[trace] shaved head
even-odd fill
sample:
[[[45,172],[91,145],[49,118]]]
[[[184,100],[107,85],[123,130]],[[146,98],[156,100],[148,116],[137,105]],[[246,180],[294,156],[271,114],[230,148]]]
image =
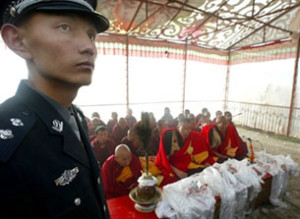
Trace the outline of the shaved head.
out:
[[[130,148],[126,145],[125,144],[121,144],[117,146],[115,150],[115,158],[116,162],[120,164],[120,166],[125,167],[125,166],[129,166],[132,157]]]

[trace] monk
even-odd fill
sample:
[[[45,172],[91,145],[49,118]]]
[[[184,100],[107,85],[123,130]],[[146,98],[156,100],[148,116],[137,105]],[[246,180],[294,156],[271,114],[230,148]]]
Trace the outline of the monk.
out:
[[[157,152],[158,152],[160,139],[161,133],[163,129],[168,128],[168,124],[165,120],[161,120],[161,118],[157,123],[157,127],[155,127],[152,131],[150,142],[148,148],[148,154],[154,156],[156,156]]]
[[[141,141],[139,137],[136,133],[134,128],[130,129],[129,128],[127,136],[123,137],[121,141],[121,144],[126,144],[130,149],[132,153],[138,157],[141,156],[145,156],[145,151],[143,142]]]
[[[111,135],[113,127],[118,123],[118,114],[116,112],[112,112],[111,114],[111,118],[107,123],[107,130],[109,134],[110,135]]]
[[[119,144],[115,150],[115,154],[111,156],[106,160],[101,169],[105,193],[107,199],[109,199],[121,196],[128,195],[131,189],[138,185],[137,181],[141,174],[141,165],[138,158],[133,154],[131,152],[128,146],[124,144]]]
[[[238,133],[238,132],[235,125],[232,120],[232,115],[230,111],[225,111],[224,115],[228,124],[233,126],[235,130],[237,135],[238,135],[240,147],[241,149],[241,153],[237,154],[236,159],[241,160],[245,158],[247,156],[248,152],[247,143],[243,141],[243,140]]]
[[[220,116],[216,119],[216,123],[213,123],[209,125],[203,127],[201,131],[201,135],[205,138],[206,142],[210,145],[216,155],[220,158],[219,161],[224,160],[228,158],[234,158],[239,154],[241,153],[239,138],[237,133],[233,125],[227,123],[225,116]]]
[[[91,142],[93,148],[99,165],[102,166],[106,159],[111,156],[114,152],[117,145],[116,144],[113,139],[110,138],[109,139],[107,130],[105,126],[98,126],[96,129],[95,134],[96,138]]]
[[[137,123],[137,122],[136,118],[132,115],[132,109],[128,108],[127,110],[127,114],[125,118],[126,121],[130,129],[131,128]]]
[[[127,135],[129,128],[129,127],[125,119],[126,118],[121,117],[118,122],[118,123],[115,124],[112,130],[111,136],[117,144],[120,144],[123,137],[125,137]]]
[[[178,127],[166,129],[163,130],[160,141],[159,150],[156,157],[155,163],[158,168],[161,172],[164,178],[160,186],[177,181],[179,179],[184,178],[196,172],[199,172],[209,165],[215,163],[215,160],[208,146],[205,141],[200,134],[192,130],[191,129],[191,121],[187,118],[183,118],[178,122]]]

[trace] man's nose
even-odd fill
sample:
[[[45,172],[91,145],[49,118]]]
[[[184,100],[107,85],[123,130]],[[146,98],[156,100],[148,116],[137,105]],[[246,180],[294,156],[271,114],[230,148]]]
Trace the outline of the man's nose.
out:
[[[79,38],[79,45],[80,45],[79,49],[80,53],[84,54],[88,54],[88,55],[92,56],[97,54],[96,46],[94,40],[91,39],[86,33],[82,33],[80,37]]]

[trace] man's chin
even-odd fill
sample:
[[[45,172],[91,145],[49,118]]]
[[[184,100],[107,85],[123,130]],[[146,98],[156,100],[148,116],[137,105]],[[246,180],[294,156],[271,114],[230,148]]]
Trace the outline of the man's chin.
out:
[[[87,86],[91,84],[91,80],[90,82],[81,83],[81,86]]]
[[[84,80],[79,80],[75,82],[74,81],[74,85],[77,85],[79,87],[83,86],[87,86],[91,84],[92,80],[90,79],[82,79]]]

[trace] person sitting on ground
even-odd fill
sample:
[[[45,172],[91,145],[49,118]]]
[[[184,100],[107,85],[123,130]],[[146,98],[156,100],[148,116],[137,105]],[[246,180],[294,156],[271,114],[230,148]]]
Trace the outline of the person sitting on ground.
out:
[[[174,120],[172,115],[171,115],[169,107],[165,107],[164,110],[164,114],[161,119],[161,120],[165,120],[168,124],[169,127],[173,127],[174,125]]]
[[[116,144],[113,139],[112,139],[108,137],[108,133],[105,126],[98,126],[96,129],[95,134],[96,138],[91,142],[92,145],[98,162],[100,166],[102,166],[106,159],[113,154],[117,145]]]
[[[114,141],[118,144],[120,144],[123,137],[125,137],[127,134],[129,129],[129,125],[128,127],[126,120],[122,117],[121,117],[118,122],[118,124],[117,122],[113,128],[111,135],[111,138],[115,140]]]
[[[210,111],[206,108],[202,108],[201,113],[201,114],[205,114],[206,113]]]
[[[158,152],[160,139],[161,134],[162,130],[168,128],[168,126],[167,122],[163,120],[159,120],[157,124],[157,127],[152,130],[152,132],[150,142],[148,148],[149,155],[156,156],[157,152]]]
[[[95,132],[95,131],[97,127],[101,126],[105,126],[105,123],[100,119],[100,115],[99,118],[97,115],[96,117],[92,117],[92,118],[89,124],[88,125],[88,129],[91,134],[89,134],[89,137],[91,143],[96,137]]]
[[[240,160],[244,159],[247,155],[248,154],[248,150],[247,143],[243,141],[243,140],[239,135],[235,125],[232,121],[232,115],[230,111],[226,111],[225,110],[224,115],[228,124],[233,126],[236,132],[236,135],[238,135],[241,151],[241,153],[239,154],[237,154],[236,159]]]
[[[95,139],[95,130],[92,123],[90,118],[86,117],[85,116],[85,121],[87,125],[88,137],[89,135],[90,142]]]
[[[148,164],[148,171],[154,176],[158,176],[160,172],[155,165],[155,156],[152,156],[151,149],[152,148],[149,148],[153,129],[152,128],[150,122],[150,113],[146,112],[142,112],[141,117],[141,121],[138,122],[134,127],[134,132],[136,136],[135,143],[135,148],[136,154],[140,160],[143,172],[146,172],[146,163]],[[158,180],[160,182],[161,177],[159,177]],[[147,158],[148,158],[148,162],[146,162]]]
[[[133,154],[131,152],[128,146],[124,144],[119,144],[115,150],[115,154],[110,156],[104,163],[101,169],[103,180],[105,194],[107,199],[109,199],[121,196],[128,195],[132,188],[138,185],[137,181],[141,174],[141,165],[139,159]]]
[[[121,141],[122,144],[126,144],[130,149],[132,153],[136,155],[137,157],[143,155],[140,155],[140,150],[138,150],[140,147],[141,146],[143,147],[142,143],[139,139],[134,130],[134,128],[130,129],[129,128],[127,136],[123,137]],[[144,156],[144,153],[143,154]]]
[[[107,123],[107,129],[109,136],[111,136],[112,130],[114,126],[118,123],[118,114],[116,112],[112,112],[111,114],[111,118]]]
[[[127,110],[127,114],[125,118],[126,121],[130,129],[131,128],[137,123],[137,122],[136,118],[132,115],[132,109],[128,108]]]
[[[215,112],[215,119],[214,117],[213,122],[216,122],[216,120],[218,117],[223,115],[222,111],[218,110]]]
[[[239,140],[237,133],[232,125],[228,125],[228,124],[225,117],[223,116],[219,116],[216,121],[217,122],[203,127],[201,131],[201,135],[205,138],[206,142],[211,146],[215,153],[220,159],[219,161],[221,161],[225,160],[230,157],[230,158],[234,158],[239,154],[241,154],[241,152]]]
[[[162,132],[160,141],[159,150],[156,157],[155,163],[158,168],[162,173],[163,177],[164,177],[161,185],[163,185],[177,181],[179,179],[187,177],[187,176],[196,172],[199,172],[209,165],[215,163],[215,160],[211,153],[208,146],[205,141],[200,134],[196,132],[191,130],[191,124],[189,119],[185,118],[179,121],[178,127],[165,129]]]
[[[189,109],[185,109],[184,113],[184,117],[189,118],[190,110]]]
[[[92,124],[94,128],[95,131],[97,127],[100,126],[106,126],[106,124],[99,118],[101,117],[99,117],[95,116],[97,117],[92,117],[91,120]]]
[[[210,120],[211,115],[209,111],[205,112],[204,111],[202,123],[200,128],[203,128],[205,126],[213,123],[211,119]]]
[[[203,121],[204,117],[202,113],[200,113],[196,116],[195,121],[196,119],[196,122],[197,125],[196,125],[201,131],[202,124],[203,126]]]
[[[180,113],[174,120],[173,125],[174,123],[175,127],[177,127],[180,120],[184,119],[185,117],[183,113]],[[168,125],[168,127],[172,127],[170,126]]]
[[[153,113],[151,111],[149,114],[150,121],[150,125],[152,129],[156,128],[157,124],[156,119]]]
[[[200,132],[201,130],[197,125],[196,120],[194,114],[190,113],[188,116],[188,118],[191,122],[191,129],[197,132]]]
[[[100,119],[100,114],[97,112],[93,112],[91,116],[91,118],[92,118],[96,117]]]

